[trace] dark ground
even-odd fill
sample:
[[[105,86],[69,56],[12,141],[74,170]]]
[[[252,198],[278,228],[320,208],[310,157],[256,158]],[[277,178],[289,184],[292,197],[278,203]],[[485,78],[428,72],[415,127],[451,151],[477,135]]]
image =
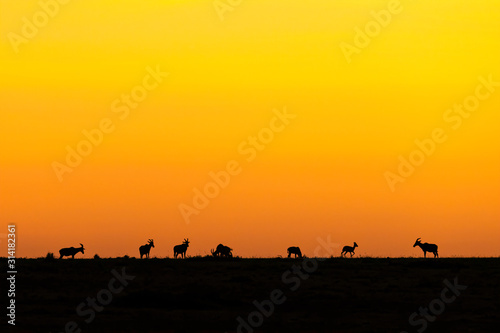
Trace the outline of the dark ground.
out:
[[[429,311],[426,332],[497,332],[500,325],[500,258],[456,258],[426,259],[396,258],[392,259],[360,258],[347,259],[335,258],[320,261],[297,259],[243,259],[217,260],[213,258],[167,259],[77,259],[71,260],[17,259],[16,302],[16,326],[1,331],[16,332],[66,332],[65,324],[73,320],[75,327],[68,327],[68,332],[131,332],[236,332],[238,325],[236,318],[240,316],[248,322],[249,314],[258,310],[252,301],[269,300],[271,291],[278,289],[284,293],[277,299],[282,301],[268,317],[255,314],[250,318],[255,325],[263,321],[258,328],[240,328],[241,332],[311,332],[416,332],[425,325],[423,317],[418,315],[413,326],[408,322],[412,313],[432,305],[443,312],[436,317]],[[91,316],[87,303],[80,310],[82,317],[76,313],[78,305],[99,295],[104,303],[111,294],[113,299],[90,322]],[[439,301],[447,279],[452,285],[455,277],[460,285],[466,285],[467,289],[459,291],[460,295],[448,304]],[[113,276],[112,270],[122,273],[124,267],[126,274],[135,276],[119,293],[120,283],[113,280],[116,294],[106,291]],[[303,269],[298,273],[292,273],[293,265],[306,268],[311,272],[308,277]],[[453,292],[445,291],[445,297],[452,298]],[[445,309],[440,309],[440,304],[445,304]]]

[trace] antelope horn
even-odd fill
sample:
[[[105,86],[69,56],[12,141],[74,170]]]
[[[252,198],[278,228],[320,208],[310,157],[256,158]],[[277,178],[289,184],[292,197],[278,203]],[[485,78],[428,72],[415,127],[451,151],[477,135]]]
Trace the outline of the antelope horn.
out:
[[[417,241],[421,239],[422,238],[417,238]]]

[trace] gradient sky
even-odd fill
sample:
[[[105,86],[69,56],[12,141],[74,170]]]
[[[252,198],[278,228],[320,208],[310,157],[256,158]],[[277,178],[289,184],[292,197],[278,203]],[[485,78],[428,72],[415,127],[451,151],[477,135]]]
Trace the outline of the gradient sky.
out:
[[[6,224],[17,224],[17,256],[37,257],[83,243],[87,249],[83,257],[138,255],[138,247],[154,237],[153,257],[173,256],[172,246],[190,238],[189,255],[205,255],[220,242],[233,248],[235,256],[284,256],[287,246],[299,245],[305,254],[312,256],[320,238],[340,244],[332,254],[338,255],[343,245],[359,243],[358,256],[422,256],[421,250],[412,246],[416,238],[439,244],[440,256],[500,256],[500,86],[481,87],[480,77],[500,83],[500,3],[496,1],[401,1],[399,11],[347,60],[340,45],[356,46],[356,31],[374,23],[372,13],[387,9],[391,1],[327,1],[259,0],[245,1],[219,14],[211,0],[159,1],[72,1],[57,8],[45,21],[38,1],[1,0],[0,5],[0,131],[2,135],[0,161],[0,217],[5,229],[0,240],[5,244]],[[193,206],[194,188],[202,190],[212,180],[209,173],[224,170],[229,161],[238,161],[240,172],[187,224],[178,207],[183,204]],[[81,163],[58,179],[53,162],[65,164],[68,146],[74,149],[86,138],[82,132],[98,128],[103,119],[109,119],[114,127]],[[411,175],[391,188],[386,179],[387,172],[397,173],[401,157],[418,156],[415,140],[429,139],[437,127],[447,136]],[[250,160],[241,150],[250,147],[248,140],[268,128],[276,112],[285,110],[296,116]],[[142,84],[149,68],[169,73],[135,108],[125,107],[121,99]],[[477,88],[485,97],[467,118],[447,111],[476,95]],[[40,27],[34,31],[25,26],[35,16]]]

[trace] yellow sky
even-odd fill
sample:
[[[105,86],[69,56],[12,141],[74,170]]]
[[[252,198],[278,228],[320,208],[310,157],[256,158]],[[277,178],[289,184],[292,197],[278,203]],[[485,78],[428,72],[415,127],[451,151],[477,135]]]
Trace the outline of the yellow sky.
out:
[[[137,255],[137,247],[154,237],[158,256],[172,256],[172,246],[189,236],[191,255],[207,253],[220,242],[234,247],[236,256],[275,256],[291,245],[299,245],[306,254],[314,250],[318,237],[330,236],[342,246],[357,241],[360,255],[383,256],[418,256],[422,253],[411,247],[416,237],[439,244],[441,256],[467,255],[498,256],[500,228],[499,124],[500,96],[500,4],[496,1],[335,1],[253,0],[230,6],[228,1],[70,1],[66,4],[48,0],[45,12],[38,1],[0,1],[0,129],[3,139],[0,157],[1,221],[18,224],[19,255],[36,257],[84,242],[87,256]],[[180,205],[193,206],[194,188],[201,190],[213,180],[208,173],[224,170],[233,159],[242,170],[187,223]],[[428,140],[437,127],[446,137],[407,178],[398,173],[401,156],[407,160],[418,148],[414,140]],[[273,122],[277,112],[295,115],[261,148],[250,162],[238,147],[251,148],[250,137],[256,137]],[[86,132],[100,127],[103,121],[110,129],[75,168],[67,166],[67,149],[85,148]],[[473,112],[446,114],[449,108],[478,100]],[[145,99],[127,106],[124,96],[146,92]],[[54,162],[72,169],[71,173],[54,171]],[[405,180],[390,184],[387,171]],[[357,51],[346,56],[346,44]],[[478,89],[484,98],[475,97]]]

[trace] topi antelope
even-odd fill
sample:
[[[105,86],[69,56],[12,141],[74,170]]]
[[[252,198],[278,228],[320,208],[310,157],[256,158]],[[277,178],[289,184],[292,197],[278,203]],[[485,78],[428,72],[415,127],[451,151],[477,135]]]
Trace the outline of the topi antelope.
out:
[[[59,260],[65,256],[70,256],[74,259],[75,254],[79,253],[77,252],[82,252],[83,255],[84,253],[84,248],[83,244],[80,243],[81,247],[77,248],[73,247],[67,248],[63,248],[59,250],[60,256]]]
[[[341,257],[343,256],[345,257],[348,252],[351,254],[351,257],[355,254],[354,251],[356,247],[358,247],[357,243],[355,241],[353,247],[349,246],[344,246],[342,251],[341,253]]]
[[[151,247],[154,247],[154,244],[153,239],[149,239],[147,244],[140,246],[139,250],[141,259],[142,259],[143,255],[145,255],[145,258],[149,258],[149,255]]]
[[[426,252],[430,252],[433,253],[435,258],[438,257],[438,247],[436,244],[422,243],[421,243],[420,239],[422,238],[418,238],[413,246],[414,247],[419,246],[422,250],[424,253],[424,259],[426,256]]]
[[[232,249],[228,247],[223,245],[224,244],[219,244],[216,249],[216,251],[215,252],[212,248],[211,252],[214,257],[219,257],[217,256],[224,257],[232,257]]]
[[[185,238],[183,244],[174,246],[174,258],[177,258],[177,255],[180,254],[182,258],[185,258],[185,254],[189,245],[189,240]]]
[[[298,247],[290,247],[287,249],[288,257],[289,259],[291,256],[291,254],[294,254],[294,256],[296,259],[298,255],[299,258],[302,258],[302,254],[300,248]]]

